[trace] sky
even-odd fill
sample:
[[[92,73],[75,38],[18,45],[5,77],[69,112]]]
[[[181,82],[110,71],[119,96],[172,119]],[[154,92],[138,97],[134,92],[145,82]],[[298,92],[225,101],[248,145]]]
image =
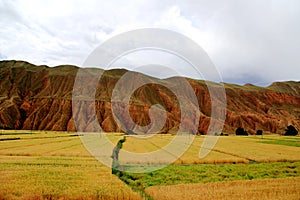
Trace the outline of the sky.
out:
[[[216,67],[225,82],[241,84],[249,83],[264,86],[276,81],[300,80],[300,0],[254,0],[250,1],[238,0],[187,0],[183,1],[161,0],[129,0],[125,1],[113,0],[88,0],[84,1],[76,0],[22,0],[0,0],[0,60],[24,60],[39,65],[55,66],[65,64],[82,65],[88,56],[95,48],[108,39],[121,33],[140,28],[161,28],[175,31],[188,37],[202,47]],[[177,70],[185,75],[190,71],[187,67]],[[169,65],[181,63],[174,59],[170,58]],[[149,56],[158,59],[163,59],[155,53]],[[134,57],[147,56],[145,52]],[[158,74],[161,70],[155,70]]]

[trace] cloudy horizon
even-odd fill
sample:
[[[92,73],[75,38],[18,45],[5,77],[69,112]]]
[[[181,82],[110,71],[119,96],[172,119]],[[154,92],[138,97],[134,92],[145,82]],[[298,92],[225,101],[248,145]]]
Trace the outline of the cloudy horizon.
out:
[[[300,80],[300,54],[300,2],[295,0],[238,1],[192,1],[175,1],[167,0],[163,2],[157,0],[149,1],[132,0],[124,2],[118,1],[98,1],[94,0],[86,1],[37,1],[33,0],[25,1],[18,0],[12,1],[0,0],[0,56],[0,60],[23,60],[39,65],[55,66],[65,64],[81,66],[87,57],[95,48],[108,39],[120,33],[141,28],[161,28],[175,31],[189,37],[204,49],[220,73],[224,82],[240,84],[250,83],[264,86],[276,81]]]

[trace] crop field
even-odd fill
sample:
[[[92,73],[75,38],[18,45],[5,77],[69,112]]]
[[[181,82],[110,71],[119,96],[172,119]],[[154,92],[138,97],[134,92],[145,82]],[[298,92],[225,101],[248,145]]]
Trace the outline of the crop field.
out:
[[[91,158],[65,157],[58,157],[54,156],[50,157],[30,156],[0,156],[0,199],[117,199],[141,199],[139,195],[135,193],[126,185],[115,176],[111,175],[110,169],[102,165],[97,161]]]
[[[297,200],[300,196],[299,187],[300,189],[300,178],[298,177],[296,178],[285,178],[271,179],[251,180],[241,181],[219,182],[203,184],[183,184],[171,186],[156,186],[147,188],[146,192],[155,199],[168,200],[172,200],[183,199],[190,200],[195,199],[202,200],[233,200],[231,199],[256,200],[258,199],[263,200],[281,200],[292,199]]]
[[[79,137],[74,136],[74,133],[47,133],[43,132],[29,133],[18,132],[12,133],[8,133],[0,135],[0,163],[0,199],[142,199],[140,195],[135,192],[115,176],[111,174],[111,169],[103,165],[91,156],[83,146]],[[5,140],[8,138],[20,138],[13,140]]]
[[[262,137],[250,136],[246,137],[226,136],[219,137],[217,144],[205,158],[199,159],[199,151],[204,140],[204,136],[196,136],[193,142],[185,153],[169,166],[157,171],[139,174],[124,173],[119,177],[111,174],[111,169],[105,166],[95,159],[86,149],[77,133],[41,131],[0,131],[0,199],[140,199],[147,198],[151,196],[155,199],[171,199],[176,194],[179,199],[181,194],[185,194],[188,187],[195,193],[212,187],[216,193],[216,200],[225,191],[234,199],[250,199],[245,196],[253,196],[251,192],[259,193],[261,188],[267,191],[278,189],[278,195],[292,199],[298,199],[300,188],[299,184],[300,168],[300,157],[299,153],[300,137],[288,137],[271,135]],[[175,137],[171,135],[157,135],[147,138],[128,137],[120,153],[120,162],[126,165],[133,164],[164,164],[162,160],[139,160],[129,159],[124,156],[124,150],[136,153],[145,153],[159,150],[170,142]],[[104,134],[114,144],[124,136],[121,134]],[[256,196],[260,199],[274,198],[266,193],[265,196]],[[207,194],[203,193],[206,200],[212,197],[209,191]],[[293,192],[294,196],[289,196],[294,186],[298,192]],[[191,191],[191,197],[198,199]],[[224,191],[228,186],[228,190]]]

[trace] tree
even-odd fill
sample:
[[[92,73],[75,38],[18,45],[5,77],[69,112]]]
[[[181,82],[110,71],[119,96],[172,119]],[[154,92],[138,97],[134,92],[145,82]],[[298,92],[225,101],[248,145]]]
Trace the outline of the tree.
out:
[[[288,125],[290,126],[287,126],[287,129],[285,129],[285,134],[283,135],[288,136],[296,136],[298,133],[297,129],[292,125]]]
[[[248,136],[248,134],[246,130],[243,129],[245,128],[239,127],[236,129],[236,135],[247,136]]]
[[[256,135],[262,135],[263,133],[263,131],[261,130],[257,130]]]

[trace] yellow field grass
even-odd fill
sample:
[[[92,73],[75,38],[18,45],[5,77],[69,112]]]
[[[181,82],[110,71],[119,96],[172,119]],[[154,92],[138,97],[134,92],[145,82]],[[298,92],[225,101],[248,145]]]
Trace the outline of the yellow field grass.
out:
[[[259,162],[265,162],[288,161],[300,161],[299,147],[274,144],[260,143],[269,138],[275,140],[279,140],[287,137],[280,136],[276,136],[270,135],[272,136],[265,136],[264,139],[252,137],[239,137],[235,136],[227,137],[223,137],[219,139],[217,144],[214,148],[214,151],[225,153],[239,157]],[[299,137],[293,137],[295,138],[300,139]]]
[[[32,156],[79,156],[84,157],[91,156],[89,152],[85,149],[79,137],[75,137],[66,135],[62,133],[53,135],[43,133],[45,134],[36,134],[26,135],[25,139],[23,135],[16,135],[22,139],[18,140],[9,140],[0,142],[0,155],[9,155]],[[1,138],[8,136],[2,136]]]
[[[258,200],[256,199],[265,200],[300,200],[300,177],[296,178],[287,178],[269,179],[242,181],[219,182],[203,184],[184,184],[169,186],[156,186],[150,187],[146,189],[146,193],[148,194],[156,200],[175,200],[179,199],[192,200],[196,199],[199,200],[203,199],[204,200]]]
[[[184,154],[173,163],[178,164],[192,164],[215,163],[247,163],[250,161],[264,162],[285,161],[300,161],[299,147],[274,144],[261,143],[269,138],[274,140],[278,139],[282,139],[282,136],[267,136],[263,139],[252,137],[239,137],[235,136],[219,137],[218,142],[209,154],[205,158],[199,159],[199,151],[204,140],[204,136],[196,137],[193,142]],[[13,136],[22,138],[19,140],[0,141],[0,155],[19,155],[24,156],[28,155],[37,156],[69,156],[90,157],[90,154],[83,145],[79,137],[73,137],[74,133],[62,133],[56,132],[52,133],[42,132],[43,133],[28,134],[0,135],[0,139],[1,139]],[[167,145],[175,136],[170,135],[155,135],[155,136],[148,138],[127,137],[127,140],[124,144],[123,149],[120,153],[120,158],[123,163],[163,163],[163,160],[134,160],[134,158],[126,158],[123,150],[135,153],[144,153],[156,151]],[[105,134],[110,141],[114,144],[123,137],[121,134]],[[171,155],[168,151],[163,153]]]
[[[92,158],[66,157],[54,157],[56,156],[46,157],[18,156],[0,156],[0,199],[142,199],[139,195],[133,191],[115,176],[111,174],[111,170]]]
[[[35,131],[1,131],[0,139],[20,138],[17,140],[6,140],[0,141],[0,199],[142,199],[140,195],[134,192],[125,184],[115,176],[111,174],[111,169],[105,166],[95,159],[90,154],[84,147],[79,137],[74,136],[74,133]]]
[[[80,137],[76,136],[77,133],[25,131],[0,131],[0,199],[106,199],[140,199],[139,195],[134,192],[115,176],[111,174],[111,169],[105,166],[95,159],[84,146]],[[286,161],[300,161],[299,146],[276,144],[262,143],[269,140],[276,141],[291,140],[299,141],[299,137],[286,137],[269,135],[263,138],[228,136],[220,137],[216,145],[205,158],[200,159],[198,155],[205,136],[197,136],[186,152],[173,163],[176,164],[199,164],[206,163],[210,164],[225,163],[248,163],[252,161],[263,162]],[[147,188],[147,192],[156,199],[156,195],[162,195],[169,190],[169,195],[178,193],[189,194],[187,189],[191,189],[193,196],[198,191],[210,198],[211,193],[202,192],[202,188],[212,187],[221,198],[217,197],[213,199],[224,199],[222,193],[227,194],[236,199],[249,199],[248,195],[252,196],[259,192],[262,187],[265,191],[274,190],[279,197],[284,196],[292,200],[295,196],[289,189],[295,187],[286,188],[288,184],[299,182],[299,179],[282,179],[281,183],[277,183],[278,179],[274,179],[274,186],[271,180],[264,182],[259,181],[241,182],[216,183],[201,185],[187,185],[179,186],[183,190],[173,191],[173,186],[167,186],[163,189],[156,187]],[[128,137],[120,153],[120,161],[126,163],[163,163],[163,160],[137,160],[133,158],[128,160],[124,155],[124,150],[136,153],[144,153],[156,151],[167,145],[175,136],[167,135],[157,135],[147,138]],[[123,134],[104,134],[114,145],[122,138]],[[260,199],[269,197],[275,199],[267,191],[265,196],[256,196]],[[17,140],[7,140],[5,139],[17,138]],[[298,183],[295,186],[300,191]],[[157,196],[159,200],[164,196]],[[163,152],[167,155],[171,152]],[[171,199],[172,195],[167,198]]]
[[[269,138],[274,140],[289,139],[287,137],[270,135],[263,138],[257,137],[241,137],[235,136],[219,137],[217,143],[206,157],[201,159],[199,157],[199,152],[205,136],[196,137],[188,149],[175,163],[178,164],[191,164],[214,163],[247,163],[250,161],[265,162],[288,161],[300,161],[299,147],[274,144],[261,143]],[[169,143],[174,137],[170,135],[160,135],[147,139],[138,139],[129,137],[126,143],[124,143],[124,149],[133,152],[150,152],[158,149]],[[292,137],[292,139],[296,138],[300,141],[300,137]]]

